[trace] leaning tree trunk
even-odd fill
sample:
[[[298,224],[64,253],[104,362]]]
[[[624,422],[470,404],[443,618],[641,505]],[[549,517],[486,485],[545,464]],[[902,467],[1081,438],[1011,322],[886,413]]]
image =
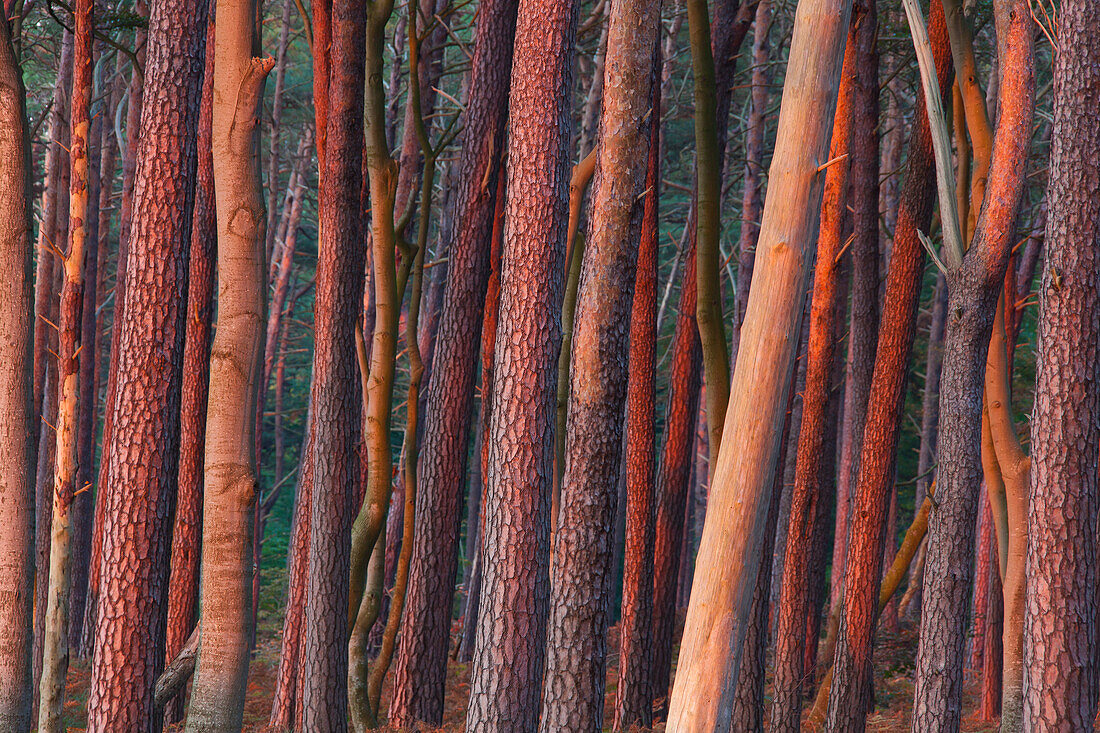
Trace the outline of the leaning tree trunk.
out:
[[[207,12],[206,2],[170,2],[154,4],[149,21],[146,93],[158,102],[142,111],[130,234],[142,246],[127,248],[126,289],[116,326],[118,342],[117,394],[113,404],[112,429],[103,454],[109,472],[100,502],[104,502],[101,572],[89,704],[89,731],[150,729],[153,713],[153,685],[164,659],[163,620],[166,605],[170,525],[169,518],[177,479],[179,434],[178,421],[183,356],[188,249],[193,202],[197,123],[201,92]]]
[[[455,211],[449,236],[447,279],[436,341],[437,358],[425,401],[420,483],[408,587],[394,675],[394,696],[389,713],[393,724],[412,725],[420,720],[435,726],[442,723],[451,612],[457,561],[458,528],[466,465],[471,407],[481,333],[483,304],[490,270],[489,260],[497,184],[500,173],[516,17],[517,0],[487,0],[480,5],[464,125],[463,142],[456,176]]]
[[[709,730],[728,727],[748,616],[759,567],[782,420],[803,310],[803,299],[813,260],[824,176],[819,169],[826,161],[850,9],[849,1],[801,0],[797,11],[778,132],[754,269],[755,286],[751,291],[723,433],[738,436],[737,445],[726,441],[714,470],[708,520],[704,527],[670,708],[669,727],[679,730]]]
[[[1100,275],[1100,180],[1095,162],[1100,146],[1100,119],[1092,112],[1100,101],[1100,7],[1096,3],[1067,0],[1060,5],[1058,24],[1058,51],[1054,64],[1054,123],[1051,139],[1050,183],[1046,231],[1047,255],[1041,286],[1035,404],[1032,420],[1032,473],[1027,565],[1027,606],[1025,618],[1024,723],[1033,729],[1066,727],[1085,731],[1092,726],[1097,704],[1097,674],[1089,665],[1097,640],[1095,623],[1097,608],[1096,521],[1098,512],[1097,479],[1097,446],[1100,441],[1100,399],[1096,369],[1100,359],[1097,324],[1100,319],[1100,302],[1095,285]]]
[[[651,89],[654,85],[653,58],[660,18],[658,0],[611,5],[596,167],[574,323],[565,462],[560,512],[554,538],[551,611],[548,624],[547,663],[540,729],[546,733],[563,729],[592,730],[603,728],[606,644],[612,575],[613,534],[623,442],[623,412],[626,396],[631,314],[641,218],[644,213],[650,124],[659,124],[659,114],[651,114]]]
[[[470,731],[535,730],[538,719],[549,594],[548,548],[556,371],[554,367],[560,348],[560,318],[567,218],[568,146],[571,135],[568,112],[572,87],[573,53],[578,3],[573,0],[519,0],[510,104],[508,176],[497,347],[494,359],[495,387],[492,399],[489,467],[484,508],[482,605],[479,616],[466,729]]]
[[[833,478],[822,470],[825,464],[826,435],[836,424],[829,424],[830,404],[833,400],[831,379],[835,354],[834,330],[839,315],[837,304],[846,294],[839,288],[841,260],[848,200],[847,185],[849,142],[853,112],[853,94],[858,28],[870,20],[857,7],[851,19],[828,159],[841,161],[828,168],[824,187],[817,256],[812,287],[812,306],[808,328],[805,387],[803,391],[799,438],[784,561],[775,656],[775,676],[770,729],[777,731],[799,731],[802,705],[807,616],[812,543],[821,502]]]
[[[315,59],[324,58],[325,64],[314,63],[314,81],[326,86],[324,111],[317,109],[316,127],[319,170],[318,212],[320,231],[314,316],[317,337],[313,360],[311,427],[313,437],[308,586],[303,619],[304,628],[299,675],[301,682],[301,729],[322,733],[347,729],[349,531],[354,514],[353,498],[359,469],[357,450],[361,409],[361,391],[354,330],[362,300],[364,252],[360,244],[359,195],[362,178],[365,9],[363,0],[337,0],[327,7],[331,47],[314,45]],[[372,196],[374,208],[386,206],[378,196]],[[318,9],[314,23],[322,19]]]
[[[88,231],[90,111],[93,81],[93,0],[78,0],[74,5],[74,44],[69,146],[70,178],[68,247],[61,260],[63,281],[59,305],[57,367],[57,412],[55,418],[55,457],[49,561],[49,587],[46,607],[38,728],[43,733],[54,733],[62,730],[62,717],[70,652],[68,647],[71,576],[72,514],[77,474],[79,409],[94,409],[94,404],[79,406],[80,384],[79,356],[84,294],[84,260]]]
[[[917,110],[909,146],[909,155],[883,300],[882,317],[858,466],[857,492],[852,503],[843,596],[826,726],[831,730],[863,729],[871,694],[871,655],[878,612],[877,601],[882,575],[883,552],[891,492],[895,478],[897,445],[907,373],[914,338],[925,255],[918,234],[930,221],[935,193],[931,136],[927,115],[922,108]],[[930,36],[941,90],[949,87],[952,70],[942,5],[934,1],[930,14]]]
[[[1007,263],[1014,240],[1016,215],[1026,180],[1026,164],[1031,142],[1035,68],[1030,14],[1025,0],[1000,0],[994,4],[1000,74],[1000,104],[986,196],[969,251],[959,265],[948,268],[949,301],[940,400],[939,459],[937,475],[937,509],[931,520],[927,552],[913,716],[914,730],[956,730],[960,723],[965,643],[965,607],[971,591],[978,489],[981,481],[981,410],[988,342]]]
[[[652,700],[649,663],[651,657],[653,552],[655,529],[655,404],[656,298],[658,273],[660,162],[660,92],[661,50],[658,44],[654,50],[649,147],[646,174],[646,195],[639,239],[631,319],[626,408],[626,446],[625,451],[626,517],[617,692],[614,725],[615,730],[628,729],[632,726],[650,727],[652,723]]]
[[[190,249],[183,377],[180,408],[180,447],[176,509],[172,539],[165,646],[165,660],[173,660],[187,642],[194,628],[198,610],[204,479],[203,472],[211,345],[217,228],[211,139],[214,42],[213,12],[208,21],[205,54],[206,58],[197,142],[197,172]],[[173,723],[184,719],[184,699],[180,694],[166,706],[166,722]]]
[[[0,276],[0,341],[0,524],[0,586],[9,590],[0,596],[0,682],[0,728],[17,733],[27,733],[31,726],[31,669],[34,526],[34,495],[35,439],[38,435],[33,414],[32,383],[33,303],[32,299],[30,151],[21,65],[13,46],[8,20],[0,18],[0,158],[6,162],[0,172],[0,260],[6,264]]]
[[[241,730],[252,623],[252,553],[254,504],[256,500],[255,410],[262,370],[261,343],[267,285],[264,240],[265,214],[259,175],[259,114],[264,82],[275,61],[258,58],[259,42],[255,0],[219,0],[216,7],[214,65],[210,135],[218,235],[218,318],[211,350],[205,446],[201,568],[202,587],[199,653],[185,730],[193,733]]]

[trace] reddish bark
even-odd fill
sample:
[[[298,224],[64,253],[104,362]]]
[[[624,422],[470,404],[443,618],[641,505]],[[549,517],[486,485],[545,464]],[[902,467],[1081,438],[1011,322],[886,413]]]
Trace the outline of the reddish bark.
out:
[[[425,393],[423,444],[420,449],[420,482],[408,588],[394,676],[394,694],[390,715],[395,724],[410,725],[419,720],[438,726],[442,721],[451,610],[455,581],[460,510],[466,473],[472,397],[477,368],[477,349],[481,338],[482,310],[489,273],[493,217],[504,137],[517,4],[515,0],[485,1],[479,10],[461,152],[456,177],[455,213],[449,234],[447,279],[435,347],[441,358],[431,360],[434,372]]]
[[[849,532],[843,603],[826,724],[829,730],[862,730],[869,705],[871,686],[871,653],[877,617],[877,596],[882,574],[883,545],[890,492],[893,486],[897,443],[908,363],[915,334],[915,325],[925,253],[916,233],[928,228],[935,194],[931,134],[922,104],[915,120],[885,293],[873,375],[858,469],[858,492],[854,499]],[[949,89],[953,71],[942,5],[936,1],[931,7],[929,29],[941,90]]]
[[[178,484],[172,540],[164,659],[173,660],[187,642],[197,620],[204,475],[204,455],[210,351],[212,335],[213,301],[217,238],[213,177],[214,173],[211,138],[214,38],[213,12],[209,15],[206,33],[205,62],[197,139],[196,183],[192,216],[183,364],[183,379],[180,402],[180,450],[178,466]],[[183,698],[181,694],[166,706],[166,722],[176,722],[184,718]]]
[[[153,730],[153,685],[164,660],[163,619],[166,604],[171,510],[178,469],[180,389],[182,378],[188,248],[193,208],[197,129],[207,17],[207,3],[168,2],[155,5],[150,16],[147,71],[148,94],[159,101],[143,113],[137,151],[131,236],[143,246],[127,249],[127,285],[116,325],[118,344],[117,392],[112,415],[113,426],[106,448],[108,472],[103,496],[102,567],[111,569],[101,577],[89,706],[89,730]]]
[[[482,611],[479,616],[467,724],[468,732],[500,728],[532,730],[537,726],[549,592],[549,510],[551,489],[556,369],[560,340],[569,168],[567,149],[571,132],[567,123],[572,81],[574,39],[578,2],[546,0],[521,0],[518,13],[508,129],[509,159],[497,349],[495,355],[489,467],[484,516]]]

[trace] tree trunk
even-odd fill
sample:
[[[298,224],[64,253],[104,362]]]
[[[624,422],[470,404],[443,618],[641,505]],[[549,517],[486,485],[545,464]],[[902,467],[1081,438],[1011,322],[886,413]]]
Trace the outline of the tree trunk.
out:
[[[1010,251],[1014,242],[1014,225],[1025,181],[1034,105],[1034,63],[1029,11],[1024,0],[1001,0],[993,6],[998,34],[999,68],[1002,75],[997,133],[994,139],[987,194],[970,248],[959,266],[948,271],[949,300],[940,404],[939,455],[936,492],[938,508],[931,521],[924,582],[920,649],[918,653],[913,723],[915,729],[953,730],[959,728],[965,643],[965,615],[960,613],[971,592],[978,487],[980,483],[981,401],[976,398],[983,389],[988,341]]]
[[[633,726],[650,727],[652,723],[652,704],[650,659],[653,603],[652,587],[655,522],[655,440],[656,295],[658,278],[661,102],[659,81],[662,63],[660,45],[654,46],[648,158],[646,172],[646,196],[639,240],[630,328],[625,441],[626,519],[617,688],[614,730],[624,730]]]
[[[365,2],[361,0],[337,0],[314,9],[314,85],[325,87],[324,111],[317,107],[316,125],[319,171],[318,213],[320,232],[314,317],[316,334],[311,387],[312,473],[307,589],[299,678],[302,682],[300,703],[302,729],[322,733],[347,730],[348,624],[349,533],[354,515],[353,501],[359,466],[357,451],[361,411],[361,390],[354,332],[362,300],[364,263],[358,204],[363,172]],[[375,217],[382,215],[387,202],[375,192],[372,171],[371,203]],[[318,23],[325,25],[331,46],[318,45]],[[385,247],[376,231],[374,248]],[[388,418],[385,433],[388,442]]]
[[[80,366],[79,362],[84,294],[84,264],[88,230],[90,114],[93,80],[93,17],[92,0],[78,0],[73,7],[74,28],[73,79],[70,109],[70,179],[68,245],[61,261],[63,278],[58,319],[57,382],[58,397],[54,428],[56,440],[49,561],[49,587],[46,607],[38,729],[44,733],[61,732],[66,680],[70,655],[68,646],[71,576],[72,513],[77,475],[79,409],[94,409],[94,405],[80,405]]]
[[[116,316],[118,355],[112,422],[103,463],[108,473],[103,494],[102,567],[89,704],[89,731],[154,729],[153,686],[164,658],[163,620],[166,606],[171,511],[178,473],[179,410],[183,360],[188,247],[193,204],[196,140],[206,29],[206,2],[155,4],[149,21],[148,64],[148,96],[158,101],[141,115],[141,132],[132,127],[131,138],[138,137],[130,234],[141,246],[127,249],[125,293]]]
[[[560,346],[560,321],[567,218],[568,146],[571,136],[567,119],[572,86],[573,52],[578,3],[543,0],[519,0],[510,104],[508,178],[497,348],[494,359],[495,387],[492,399],[489,465],[484,515],[482,597],[466,727],[467,731],[532,730],[537,726],[544,653],[543,645],[549,601],[549,508],[551,488],[556,361]]]
[[[417,525],[414,530],[409,583],[394,675],[394,694],[390,712],[393,724],[408,726],[420,721],[439,726],[442,722],[451,613],[456,570],[459,517],[466,467],[472,398],[477,369],[477,351],[481,340],[482,306],[490,273],[490,254],[497,181],[500,175],[517,4],[515,0],[487,0],[479,10],[460,158],[456,174],[455,213],[449,234],[447,279],[436,341],[437,360],[433,359],[434,374],[426,393]],[[483,406],[489,396],[483,391]]]
[[[172,540],[164,659],[173,660],[186,643],[196,624],[199,598],[200,554],[203,522],[204,452],[206,429],[217,245],[217,224],[215,203],[212,131],[214,40],[214,12],[209,12],[205,49],[205,63],[197,140],[196,184],[191,232],[183,377],[180,406],[180,452],[178,468],[178,486]],[[169,702],[165,709],[166,723],[180,722],[184,715],[184,700],[182,694]]]
[[[1047,253],[1041,287],[1035,403],[1032,419],[1032,472],[1027,564],[1027,606],[1024,629],[1024,723],[1033,729],[1061,726],[1084,730],[1093,725],[1097,699],[1097,677],[1092,654],[1096,644],[1097,575],[1096,552],[1098,416],[1100,412],[1095,371],[1099,359],[1096,323],[1100,317],[1100,304],[1094,284],[1100,275],[1097,223],[1100,219],[1100,183],[1095,160],[1100,144],[1100,119],[1086,112],[1097,104],[1100,39],[1100,5],[1084,2],[1064,2],[1059,9],[1058,52],[1054,65],[1054,109],[1046,233]],[[1013,81],[1007,74],[1002,83],[1005,87]]]
[[[799,731],[803,693],[805,632],[808,607],[811,548],[820,503],[832,476],[824,474],[826,434],[832,427],[827,420],[831,400],[836,321],[841,315],[836,304],[846,296],[839,286],[847,202],[848,160],[843,160],[827,169],[824,189],[817,257],[814,275],[806,357],[807,361],[795,476],[786,546],[776,645],[775,679],[770,727],[776,731]],[[829,161],[848,156],[853,114],[853,92],[859,28],[866,23],[874,24],[874,16],[868,18],[857,6],[850,24],[829,152]]]
[[[623,442],[623,412],[626,396],[632,302],[638,251],[637,239],[645,203],[650,122],[660,117],[652,112],[653,58],[659,22],[659,3],[649,0],[628,5],[612,4],[609,15],[608,42],[596,168],[577,305],[573,342],[565,466],[557,530],[554,535],[553,594],[548,625],[547,660],[540,731],[601,729],[604,706],[606,640],[612,576],[613,536]]]
[[[754,280],[741,339],[724,434],[738,436],[737,446],[727,442],[715,468],[709,516],[704,528],[669,717],[669,726],[681,731],[709,730],[728,727],[749,611],[761,560],[770,487],[775,469],[782,412],[794,362],[797,334],[803,311],[803,298],[814,254],[823,178],[818,169],[826,159],[851,3],[803,0],[797,11],[776,147],[762,222]]]
[[[34,564],[34,498],[35,440],[38,435],[33,402],[33,344],[34,338],[31,253],[32,213],[30,174],[31,161],[21,64],[14,48],[8,21],[0,18],[0,158],[6,162],[0,173],[0,261],[6,263],[0,281],[0,332],[6,335],[0,342],[0,444],[0,523],[5,529],[0,535],[0,587],[6,588],[0,609],[0,701],[0,727],[13,733],[28,733],[31,727],[31,682],[32,612]]]

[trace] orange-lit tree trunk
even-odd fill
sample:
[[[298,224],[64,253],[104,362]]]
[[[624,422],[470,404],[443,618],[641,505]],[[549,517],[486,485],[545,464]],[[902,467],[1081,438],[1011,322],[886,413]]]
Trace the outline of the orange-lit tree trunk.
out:
[[[57,412],[54,418],[55,454],[49,560],[49,587],[46,607],[38,728],[43,733],[61,732],[66,680],[70,655],[68,645],[71,577],[72,513],[77,475],[80,374],[79,356],[84,294],[84,262],[88,231],[90,112],[93,82],[93,23],[92,0],[80,0],[74,4],[74,32],[73,79],[70,109],[70,179],[68,243],[61,260],[63,280],[59,305],[57,367]],[[93,404],[82,409],[95,409]]]
[[[719,453],[700,548],[669,715],[669,728],[682,731],[711,730],[728,726],[740,666],[747,621],[760,565],[785,405],[793,367],[805,292],[815,249],[819,209],[824,177],[819,169],[826,161],[851,3],[802,0],[797,11],[777,137],[748,306],[722,434],[738,436],[736,443],[725,441]]]
[[[436,354],[424,406],[423,444],[420,450],[421,473],[407,597],[394,674],[394,696],[389,713],[393,724],[412,725],[419,721],[439,726],[442,722],[451,613],[456,570],[459,521],[465,479],[471,409],[482,323],[482,306],[490,271],[490,254],[497,183],[500,174],[517,6],[516,0],[486,0],[479,9],[462,144],[455,180],[454,214],[449,235],[447,279],[436,340]]]
[[[102,560],[103,542],[107,517],[107,484],[110,474],[111,454],[106,448],[112,440],[115,404],[117,400],[119,371],[120,325],[125,317],[127,266],[133,205],[134,184],[136,175],[138,144],[140,137],[141,109],[145,87],[143,72],[146,62],[147,32],[145,27],[139,25],[134,34],[133,43],[136,53],[132,61],[127,93],[126,143],[122,161],[122,190],[119,202],[119,233],[115,274],[114,299],[101,444],[102,446],[96,492],[96,500],[83,635],[81,640],[82,656],[92,656],[94,649]],[[143,19],[149,18],[145,0],[136,0],[134,7],[135,13]]]
[[[149,74],[146,91],[159,102],[142,113],[140,136],[135,126],[130,137],[139,137],[130,234],[141,246],[127,249],[125,293],[115,320],[118,356],[112,424],[103,462],[108,474],[100,500],[103,504],[101,571],[89,705],[88,730],[148,730],[153,724],[153,685],[164,659],[163,619],[166,605],[171,504],[178,473],[178,419],[183,357],[188,249],[193,202],[196,138],[206,31],[206,2],[155,4],[150,18],[146,69]]]
[[[573,53],[578,3],[571,0],[519,0],[510,104],[507,193],[497,345],[495,359],[483,539],[483,582],[466,731],[535,730],[538,718],[549,595],[549,514],[552,468],[556,362],[560,346],[560,314],[567,220],[568,146],[571,134],[567,120],[572,87]]]
[[[659,114],[652,114],[653,58],[660,18],[659,1],[612,4],[608,18],[608,40],[596,166],[574,324],[566,454],[552,571],[552,602],[548,625],[547,660],[540,730],[549,733],[571,725],[587,731],[602,728],[604,706],[606,641],[612,577],[613,529],[623,444],[623,413],[626,397],[631,315],[640,226],[645,203],[650,124],[659,122]]]
[[[835,348],[834,334],[838,311],[837,302],[844,297],[839,281],[846,214],[849,142],[851,132],[858,30],[863,23],[875,22],[856,7],[849,29],[828,160],[842,159],[827,170],[824,188],[806,353],[806,378],[803,396],[795,475],[786,545],[776,642],[776,661],[770,729],[777,731],[799,731],[803,693],[805,632],[808,604],[812,539],[815,532],[819,503],[826,501],[823,495],[833,478],[823,473],[826,433],[834,428],[828,421]]]
[[[916,111],[885,289],[874,367],[859,458],[857,488],[852,504],[842,605],[826,725],[829,730],[863,729],[871,692],[871,654],[878,612],[877,599],[882,576],[883,554],[891,490],[895,479],[896,451],[907,372],[916,328],[916,319],[925,257],[917,232],[928,228],[935,194],[931,134],[926,113],[922,106]],[[952,70],[942,4],[933,2],[930,13],[930,36],[941,89],[949,89]]]
[[[1062,727],[1085,730],[1093,725],[1097,698],[1097,675],[1089,660],[1097,642],[1095,619],[1097,606],[1096,521],[1098,510],[1097,483],[1097,447],[1100,442],[1100,397],[1097,393],[1096,366],[1100,358],[1096,324],[1100,318],[1100,304],[1094,284],[1100,276],[1100,231],[1100,181],[1095,163],[1100,144],[1100,120],[1087,110],[1095,109],[1100,81],[1100,7],[1096,3],[1069,1],[1060,4],[1057,41],[1059,49],[1054,64],[1054,108],[1046,232],[1046,262],[1042,278],[1034,412],[1032,418],[1032,466],[1027,555],[1027,598],[1024,631],[1024,725],[1031,729]]]
[[[336,0],[322,2],[314,11],[314,87],[324,87],[324,106],[317,105],[316,128],[319,169],[318,213],[320,232],[314,317],[316,334],[311,395],[312,475],[307,592],[303,620],[304,627],[299,674],[301,682],[301,729],[322,732],[347,730],[349,532],[354,515],[353,499],[359,471],[358,446],[362,396],[354,332],[362,300],[364,251],[360,245],[359,196],[362,179],[364,74],[366,15],[363,0]],[[385,201],[371,200],[375,207],[385,207]],[[326,33],[330,39],[326,45],[318,45]]]
[[[931,519],[922,598],[921,642],[918,654],[913,721],[914,730],[950,730],[959,727],[965,642],[965,606],[971,591],[978,489],[981,479],[981,401],[975,398],[983,391],[988,342],[1009,256],[1015,237],[1015,222],[1026,178],[1026,167],[1032,132],[1035,67],[1030,13],[1024,0],[1000,0],[994,4],[1001,78],[997,130],[993,144],[988,186],[971,244],[961,264],[949,268],[947,276],[949,293],[944,360],[940,398],[939,458],[937,474],[937,510]]]
[[[209,13],[207,26],[203,88],[197,139],[196,183],[190,247],[183,379],[180,406],[180,446],[176,508],[172,537],[165,647],[165,660],[173,660],[186,643],[194,628],[198,613],[204,477],[203,473],[212,329],[214,284],[217,252],[217,234],[212,147],[212,104],[214,45],[213,11]],[[173,723],[183,719],[184,701],[181,694],[166,706],[166,722]]]
[[[265,213],[259,174],[259,113],[265,80],[275,60],[258,57],[260,40],[256,0],[217,0],[212,98],[211,140],[218,237],[218,304],[217,325],[211,348],[209,388],[204,453],[204,480],[199,653],[185,730],[192,733],[241,730],[252,624],[253,521],[257,490],[255,440],[255,415],[262,370],[262,340],[267,288],[267,270],[264,240]]]
[[[626,409],[625,477],[627,497],[617,692],[614,725],[615,730],[628,729],[632,726],[650,727],[652,723],[652,697],[649,684],[653,602],[652,587],[655,522],[655,439],[656,298],[658,271],[660,159],[660,74],[662,63],[659,44],[654,47],[648,160],[646,172],[645,203],[640,232],[631,317]]]
[[[0,693],[0,728],[16,733],[28,733],[31,728],[31,671],[34,526],[34,493],[35,441],[39,432],[33,412],[32,346],[34,337],[31,258],[32,246],[30,167],[30,149],[21,63],[14,47],[8,18],[0,18],[0,158],[5,162],[0,172],[0,261],[5,263],[0,279],[0,330],[6,335],[0,342],[0,524],[5,528],[0,535],[0,586],[8,590],[0,597]]]
[[[830,594],[830,628],[835,628],[840,606],[846,562],[848,523],[855,487],[878,336],[879,316],[879,150],[877,128],[879,124],[879,103],[877,35],[877,0],[863,0],[854,6],[864,19],[857,28],[857,62],[853,72],[852,135],[849,160],[850,174],[849,194],[852,216],[851,269],[851,307],[837,481],[836,510]]]

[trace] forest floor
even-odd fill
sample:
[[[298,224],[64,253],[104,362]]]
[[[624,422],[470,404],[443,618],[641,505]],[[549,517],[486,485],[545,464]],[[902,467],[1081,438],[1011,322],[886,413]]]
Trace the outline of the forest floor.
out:
[[[913,691],[913,669],[917,646],[916,629],[904,628],[896,632],[881,631],[877,636],[875,654],[875,709],[868,719],[867,730],[894,733],[908,731]],[[250,670],[246,702],[244,732],[263,733],[268,719],[279,657],[279,623],[273,618],[261,619],[259,643]],[[467,665],[452,662],[449,666],[443,727],[439,731],[462,731],[464,724],[469,690]],[[69,675],[65,722],[68,731],[83,731],[89,680],[89,660],[73,660]],[[996,724],[979,720],[978,712],[980,674],[968,670],[965,690],[963,732],[996,731]],[[614,716],[615,690],[617,682],[618,642],[617,627],[609,633],[607,689],[605,722],[609,727]],[[662,731],[665,726],[659,725],[653,730]],[[165,730],[183,730],[181,726]],[[383,695],[388,698],[388,684]],[[766,690],[769,703],[771,690]]]

